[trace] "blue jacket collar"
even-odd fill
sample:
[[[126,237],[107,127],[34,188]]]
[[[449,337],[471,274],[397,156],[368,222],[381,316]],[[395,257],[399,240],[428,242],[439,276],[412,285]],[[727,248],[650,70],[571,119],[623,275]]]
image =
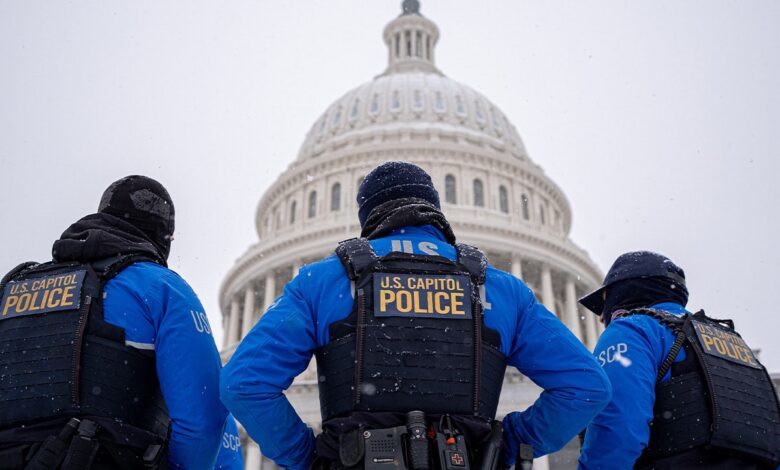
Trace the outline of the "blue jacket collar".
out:
[[[387,237],[402,235],[416,238],[420,237],[425,238],[435,238],[438,240],[446,242],[446,239],[440,231],[431,225],[424,225],[420,226],[413,226],[405,227],[393,230]]]
[[[661,310],[677,315],[681,315],[689,313],[682,305],[672,302],[664,302],[653,305],[649,308]]]

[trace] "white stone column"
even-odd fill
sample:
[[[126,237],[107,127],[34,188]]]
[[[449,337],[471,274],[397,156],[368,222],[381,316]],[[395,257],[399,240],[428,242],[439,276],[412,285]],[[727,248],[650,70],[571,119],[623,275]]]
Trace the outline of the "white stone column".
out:
[[[577,301],[575,285],[575,281],[571,278],[567,278],[565,285],[565,299],[566,321],[567,325],[572,332],[582,341],[582,335],[580,327],[579,314],[577,306]]]
[[[521,259],[519,255],[513,255],[511,261],[511,274],[518,278],[522,279],[522,263]]]
[[[226,347],[231,345],[237,342],[239,338],[239,303],[237,298],[233,298],[231,303],[230,316],[228,324],[228,330],[226,336]]]
[[[547,455],[534,459],[533,466],[533,470],[549,470],[549,459]]]
[[[246,445],[246,449],[245,466],[244,465],[245,470],[260,470],[261,460],[261,453],[258,444],[253,441],[249,439]]]
[[[254,324],[255,302],[255,293],[253,284],[250,280],[250,282],[245,289],[245,297],[242,321],[241,335],[242,339],[247,334]]]
[[[302,261],[299,259],[295,259],[292,268],[292,278],[294,278],[297,276],[302,265]]]
[[[552,277],[550,267],[545,264],[542,266],[541,275],[542,302],[551,312],[556,313],[555,310],[554,294],[552,282]]]
[[[581,315],[585,316],[585,324],[586,332],[588,339],[588,343],[587,345],[589,350],[593,351],[597,342],[599,334],[597,331],[597,327],[596,325],[598,321],[597,317],[591,312],[583,307],[580,309]]]
[[[264,302],[263,311],[265,312],[271,305],[274,301],[276,296],[275,297],[276,283],[275,274],[273,270],[269,270],[269,271],[266,275],[265,280],[264,297],[265,295]]]

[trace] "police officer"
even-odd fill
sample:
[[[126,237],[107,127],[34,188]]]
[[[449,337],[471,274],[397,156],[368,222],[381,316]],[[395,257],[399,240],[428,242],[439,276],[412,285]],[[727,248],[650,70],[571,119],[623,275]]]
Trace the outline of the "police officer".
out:
[[[23,263],[2,279],[0,312],[0,469],[128,469],[167,468],[213,469],[227,414],[218,397],[220,360],[202,304],[186,282],[166,266],[174,230],[174,205],[166,189],[155,180],[142,176],[127,176],[110,185],[101,198],[98,211],[72,224],[53,245],[53,261],[41,264]]]
[[[428,462],[404,460],[396,454],[402,439],[414,439],[409,448],[434,449],[427,458],[448,459],[448,468],[460,468],[497,455],[503,431],[507,465],[513,461],[520,443],[532,446],[535,457],[560,449],[604,406],[610,395],[609,384],[596,362],[574,335],[537,301],[529,288],[515,277],[489,266],[479,249],[457,243],[449,223],[440,210],[438,195],[427,172],[408,162],[386,162],[369,173],[360,186],[357,199],[363,238],[342,241],[332,256],[302,268],[240,344],[221,376],[221,399],[259,445],[263,453],[284,468],[307,469],[317,456],[317,466],[335,468],[372,468],[385,462],[405,468],[427,468]],[[318,436],[300,420],[283,393],[308,364],[316,354],[323,430]],[[510,364],[546,390],[526,411],[509,413],[502,423],[493,423],[506,364]],[[485,450],[480,444],[492,438],[496,445]]]
[[[625,253],[617,258],[604,280],[603,286],[579,300],[583,305],[600,316],[607,328],[600,338],[594,353],[614,386],[611,402],[588,426],[579,463],[582,469],[652,468],[659,469],[743,469],[776,468],[780,463],[780,415],[776,394],[766,371],[736,331],[732,321],[710,319],[702,311],[692,314],[686,310],[688,295],[684,271],[663,255],[645,251]]]

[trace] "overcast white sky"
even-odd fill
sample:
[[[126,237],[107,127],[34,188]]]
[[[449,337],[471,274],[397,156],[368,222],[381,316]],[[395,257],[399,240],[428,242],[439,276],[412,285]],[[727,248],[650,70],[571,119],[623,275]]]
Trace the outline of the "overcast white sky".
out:
[[[780,1],[507,1],[422,0],[422,13],[437,22],[441,30],[436,62],[444,73],[477,89],[500,106],[517,127],[532,157],[566,192],[574,212],[572,237],[606,271],[615,257],[626,250],[649,249],[667,254],[687,271],[692,308],[704,308],[714,317],[732,317],[750,346],[763,349],[762,358],[771,371],[780,371],[780,318],[777,286],[780,257],[777,248],[780,154]],[[222,336],[216,291],[233,261],[255,240],[254,211],[262,193],[295,157],[308,127],[334,99],[384,70],[387,53],[380,34],[385,24],[400,12],[400,0],[264,1],[124,1],[65,2],[2,0],[0,4],[0,200],[3,210],[0,238],[0,272],[25,259],[48,260],[51,243],[74,220],[95,210],[102,190],[112,181],[130,173],[148,174],[164,183],[175,200],[178,226],[170,264],[192,284],[206,306],[218,343]]]

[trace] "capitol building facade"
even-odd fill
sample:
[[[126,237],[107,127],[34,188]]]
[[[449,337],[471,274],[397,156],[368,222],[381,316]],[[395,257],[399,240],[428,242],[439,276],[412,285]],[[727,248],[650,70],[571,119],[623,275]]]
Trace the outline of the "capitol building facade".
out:
[[[386,25],[383,36],[388,50],[388,67],[382,74],[342,95],[318,118],[307,134],[297,158],[264,194],[257,207],[255,222],[259,241],[248,248],[226,275],[219,292],[225,333],[222,348],[222,360],[227,362],[238,344],[301,266],[330,255],[339,241],[360,234],[355,193],[363,177],[378,164],[392,159],[414,162],[430,173],[441,197],[442,207],[459,241],[481,247],[493,265],[522,279],[548,309],[555,313],[591,350],[602,328],[595,317],[577,304],[578,297],[600,285],[602,274],[586,253],[568,238],[573,213],[564,193],[530,158],[514,126],[495,104],[473,89],[444,75],[435,62],[435,49],[440,35],[437,26],[419,13],[419,3],[406,0],[403,14]],[[285,393],[303,420],[318,432],[320,424],[316,366],[313,361]],[[498,415],[530,407],[541,390],[513,369],[507,371]],[[578,450],[573,448],[536,461],[535,469],[572,469]],[[244,438],[243,444],[246,469],[276,468],[250,439]]]

